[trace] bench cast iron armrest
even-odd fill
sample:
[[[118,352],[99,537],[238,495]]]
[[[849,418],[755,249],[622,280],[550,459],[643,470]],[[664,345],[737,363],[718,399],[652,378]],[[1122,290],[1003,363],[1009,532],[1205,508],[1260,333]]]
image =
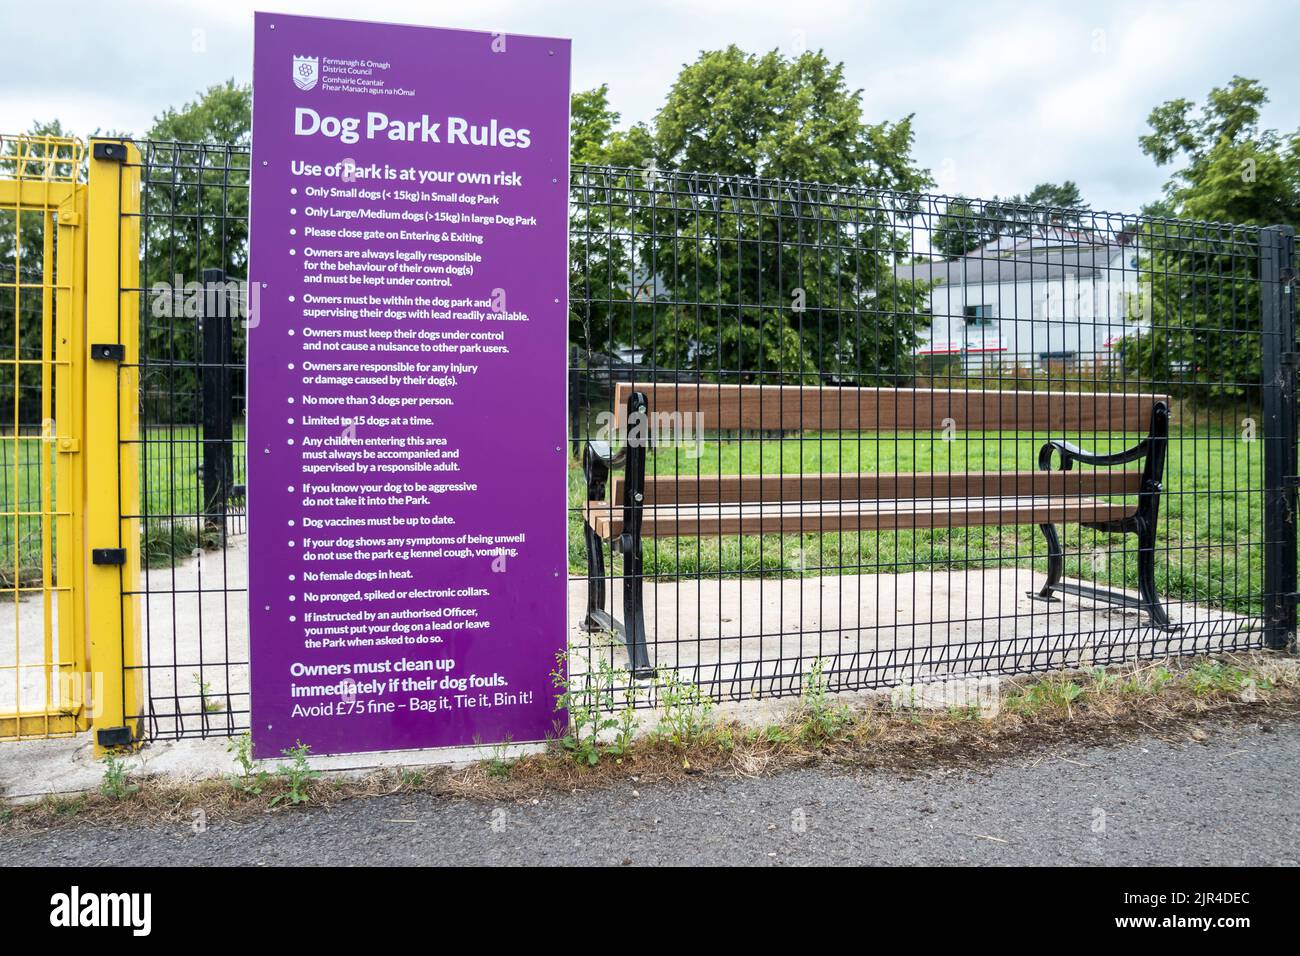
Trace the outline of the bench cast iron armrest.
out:
[[[604,501],[606,494],[607,480],[612,469],[623,468],[626,474],[621,505],[623,512],[623,533],[609,543],[614,551],[629,554],[640,551],[640,533],[645,487],[646,456],[649,437],[644,417],[649,403],[644,392],[635,391],[628,398],[625,422],[627,430],[625,444],[617,453],[613,453],[609,442],[600,440],[589,441],[584,451],[583,464],[587,487],[587,502]],[[610,509],[618,507],[620,503],[610,501]]]
[[[1075,461],[1094,466],[1111,466],[1128,463],[1147,457],[1151,451],[1151,438],[1143,438],[1136,446],[1117,453],[1107,454],[1098,454],[1063,440],[1050,440],[1042,446],[1039,456],[1039,469],[1046,471],[1051,470],[1052,452],[1057,451],[1060,456],[1060,471],[1071,471]]]
[[[604,500],[607,479],[611,470],[623,467],[627,457],[627,447],[622,448],[618,453],[612,453],[609,442],[596,440],[587,442],[583,455],[583,469],[587,487],[587,502]]]
[[[1146,459],[1144,470],[1144,489],[1149,488],[1150,482],[1161,483],[1168,436],[1169,408],[1165,402],[1157,402],[1153,407],[1149,434],[1134,446],[1121,452],[1106,454],[1094,453],[1064,440],[1048,440],[1040,450],[1038,462],[1040,470],[1050,471],[1054,451],[1060,455],[1060,471],[1070,471],[1075,461],[1088,465],[1107,467]]]

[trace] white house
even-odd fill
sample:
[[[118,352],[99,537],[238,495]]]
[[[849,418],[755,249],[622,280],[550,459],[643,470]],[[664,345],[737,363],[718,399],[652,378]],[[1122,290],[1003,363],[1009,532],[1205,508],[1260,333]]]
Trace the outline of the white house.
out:
[[[957,259],[904,264],[894,269],[897,278],[937,283],[927,297],[932,320],[917,351],[918,356],[957,357],[964,372],[998,366],[1043,367],[1049,364],[1073,368],[1114,362],[1115,346],[1122,337],[1139,333],[1144,321],[1139,311],[1138,251],[1131,235],[1122,232],[1103,239],[1090,232],[1052,227],[1026,235],[1001,237]]]

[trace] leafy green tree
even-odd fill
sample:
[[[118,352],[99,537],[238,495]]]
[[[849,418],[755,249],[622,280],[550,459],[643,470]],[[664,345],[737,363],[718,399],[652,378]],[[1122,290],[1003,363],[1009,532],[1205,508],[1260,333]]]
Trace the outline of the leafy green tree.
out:
[[[600,164],[642,168],[653,155],[652,133],[644,124],[635,124],[627,130],[618,130],[621,115],[611,107],[608,101],[608,85],[603,83],[600,87],[574,93],[571,98],[570,150],[572,164]]]
[[[979,248],[1001,236],[1026,235],[1036,230],[1053,226],[1071,227],[1080,225],[1083,211],[1089,209],[1076,183],[1067,180],[1060,184],[1041,183],[1024,195],[1015,195],[1004,199],[996,197],[979,205],[959,195],[951,200],[937,222],[931,238],[931,249],[946,258],[955,258]]]
[[[571,95],[570,149],[572,162],[570,220],[570,343],[583,346],[589,353],[605,353],[617,344],[611,317],[626,308],[620,303],[631,301],[632,249],[629,240],[634,206],[626,188],[627,174],[608,170],[610,166],[641,166],[641,157],[648,154],[648,135],[642,126],[631,133],[617,130],[621,115],[609,105],[607,84]],[[599,367],[605,361],[590,355],[586,358]],[[638,137],[639,147],[628,144],[631,135]],[[587,303],[598,300],[594,308]]]
[[[43,357],[43,287],[58,279],[50,273],[54,264],[45,262],[46,219],[40,212],[30,209],[20,212],[0,209],[0,363],[0,393],[11,400],[15,394],[14,372],[18,373],[18,420],[25,426],[39,426],[42,420],[41,389],[43,370],[38,364],[12,365],[12,359],[33,360]],[[0,142],[0,178],[66,178],[74,173],[74,154],[70,148],[54,146],[34,147],[26,155],[40,158],[22,160],[17,139],[7,138]],[[63,139],[72,136],[58,120],[34,123],[24,136]]]
[[[960,257],[993,239],[996,235],[991,231],[992,225],[986,217],[976,210],[975,205],[964,197],[958,196],[949,201],[944,212],[939,218],[931,234],[931,248],[937,254],[949,259]]]
[[[621,115],[610,107],[608,100],[608,84],[603,84],[597,88],[573,93],[571,97],[570,120],[570,153],[572,163],[605,163],[609,161],[609,151]]]
[[[1152,110],[1147,122],[1153,131],[1139,140],[1143,152],[1152,157],[1159,166],[1182,160],[1186,164],[1171,177],[1164,190],[1168,205],[1180,216],[1203,220],[1265,225],[1300,223],[1300,128],[1288,134],[1260,127],[1260,111],[1268,101],[1267,91],[1255,80],[1234,76],[1227,86],[1213,89],[1199,110],[1188,99],[1171,100]]]
[[[142,300],[141,342],[148,359],[142,380],[148,421],[196,422],[201,413],[199,363],[203,353],[199,313],[204,300],[193,292],[207,270],[217,269],[230,281],[248,280],[248,223],[250,171],[247,151],[251,135],[251,87],[231,80],[211,87],[180,108],[168,108],[157,117],[143,140],[142,286],[148,291]],[[246,353],[246,333],[238,313],[230,320],[233,359],[240,363]],[[228,309],[239,302],[225,297]]]
[[[1260,310],[1255,257],[1243,254],[1242,234],[1211,223],[1300,225],[1300,130],[1286,134],[1260,127],[1260,111],[1269,98],[1258,81],[1235,75],[1226,86],[1214,88],[1200,107],[1182,97],[1157,106],[1148,117],[1150,132],[1139,140],[1142,150],[1159,165],[1184,164],[1169,180],[1156,211],[1199,221],[1207,225],[1171,224],[1159,221],[1147,225],[1141,238],[1141,265],[1150,295],[1151,331],[1124,341],[1125,363],[1157,380],[1176,380],[1182,392],[1211,403],[1225,403],[1250,394],[1260,381],[1260,340]]]
[[[144,201],[144,264],[147,281],[173,281],[177,274],[187,282],[198,280],[204,269],[220,269],[229,276],[243,278],[247,276],[249,174],[247,150],[251,133],[251,86],[230,81],[214,86],[180,108],[169,108],[157,117],[145,137]]]
[[[1065,180],[1062,184],[1044,183],[1040,184],[1023,197],[1023,202],[1032,205],[1043,205],[1067,210],[1080,209],[1087,209],[1088,205],[1083,200],[1079,187],[1072,180]],[[1045,214],[1050,218],[1061,215],[1048,210]],[[1021,201],[1016,197],[1015,202]]]
[[[632,301],[594,310],[587,323],[607,343],[634,345],[655,365],[734,380],[811,381],[821,374],[840,380],[875,380],[905,372],[916,340],[924,288],[894,279],[891,266],[910,248],[904,225],[917,209],[884,191],[916,192],[930,185],[928,173],[913,164],[911,118],[869,125],[862,118],[860,92],[847,89],[841,65],[834,65],[819,51],[788,58],[775,51],[756,56],[734,48],[706,52],[682,70],[651,127],[636,127],[614,144],[640,168],[612,184],[617,208],[631,227],[621,249],[632,256],[627,273],[611,272],[610,288],[625,283]]]
[[[247,148],[251,139],[251,85],[237,83],[232,79],[208,88],[195,99],[178,108],[169,107],[156,117],[152,126],[146,135],[146,139],[190,143],[229,144]]]
[[[822,52],[807,52],[790,59],[775,50],[762,55],[748,54],[733,45],[724,50],[705,52],[695,62],[682,69],[654,123],[656,158],[662,167],[729,176],[746,176],[918,192],[931,184],[928,173],[914,166],[910,154],[913,136],[910,115],[897,123],[866,124],[862,117],[861,91],[850,91],[845,84],[843,63],[832,65]]]

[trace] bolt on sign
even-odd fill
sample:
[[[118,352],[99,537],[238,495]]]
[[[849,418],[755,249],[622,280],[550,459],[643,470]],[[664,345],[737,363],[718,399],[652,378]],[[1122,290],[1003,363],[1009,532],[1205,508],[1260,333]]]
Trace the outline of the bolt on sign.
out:
[[[249,323],[248,445],[252,726],[256,754],[273,757],[300,741],[319,754],[542,739],[554,725],[550,671],[566,634],[565,454],[569,40],[257,13],[255,25],[250,278],[258,289],[258,313]]]

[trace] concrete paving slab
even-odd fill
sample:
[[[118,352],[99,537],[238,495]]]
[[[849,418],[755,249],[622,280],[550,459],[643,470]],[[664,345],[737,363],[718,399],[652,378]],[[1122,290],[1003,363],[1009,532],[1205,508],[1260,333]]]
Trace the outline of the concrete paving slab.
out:
[[[1007,567],[975,571],[783,578],[719,579],[647,583],[645,612],[651,662],[721,697],[738,700],[796,691],[819,658],[830,688],[892,685],[938,679],[1091,665],[1166,654],[1209,653],[1244,646],[1262,625],[1255,619],[1181,601],[1167,606],[1178,631],[1153,629],[1141,612],[1064,595],[1054,604],[1028,597],[1042,585],[1042,574],[1030,568]],[[585,582],[570,584],[570,646],[593,660],[603,655],[617,666],[626,666],[626,654],[605,635],[586,635],[579,627],[586,600]],[[623,618],[622,587],[614,580],[607,588],[615,618]]]

